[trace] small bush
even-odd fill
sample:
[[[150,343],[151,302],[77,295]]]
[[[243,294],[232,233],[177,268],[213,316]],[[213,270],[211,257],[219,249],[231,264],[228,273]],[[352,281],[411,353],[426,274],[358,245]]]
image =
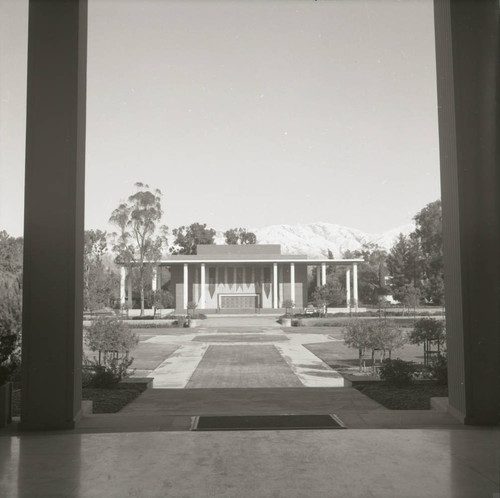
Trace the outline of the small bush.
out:
[[[106,364],[100,364],[97,359],[85,361],[84,369],[86,372],[84,376],[82,376],[82,384],[84,387],[105,388],[114,386],[123,378],[129,376],[127,371],[133,362],[133,358],[129,358],[127,353],[123,356],[116,355],[115,357],[107,359]]]
[[[448,370],[447,357],[441,354],[431,359],[428,367],[428,371],[431,378],[435,380],[439,384],[447,384],[448,378]]]
[[[85,342],[90,350],[98,353],[98,357],[92,360],[85,360],[85,367],[94,373],[90,383],[93,387],[103,387],[115,384],[127,375],[127,370],[133,362],[133,358],[129,357],[129,352],[138,344],[138,338],[121,320],[114,318],[97,318],[85,331]]]
[[[413,379],[413,375],[415,371],[415,363],[406,361],[399,359],[387,359],[382,362],[382,366],[380,368],[380,375],[381,379],[392,385],[399,386],[409,385]]]

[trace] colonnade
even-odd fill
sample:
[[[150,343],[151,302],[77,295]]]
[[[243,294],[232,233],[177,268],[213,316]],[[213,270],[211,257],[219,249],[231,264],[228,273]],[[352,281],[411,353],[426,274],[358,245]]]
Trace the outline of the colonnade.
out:
[[[357,263],[352,263],[352,295],[351,292],[351,268],[349,267],[346,272],[346,305],[349,309],[353,308],[357,313],[358,309],[358,284]],[[128,279],[128,292],[126,293],[127,268],[122,265],[120,277],[120,298],[121,308],[125,307],[127,300],[127,294],[130,303],[132,292],[131,278]],[[278,263],[274,261],[272,271],[272,284],[273,294],[272,305],[273,309],[277,309],[283,306],[279,299],[279,280]],[[190,263],[199,265],[200,271],[200,291],[198,303],[198,309],[206,309],[206,263]],[[183,309],[187,309],[188,305],[189,287],[189,263],[183,263]],[[316,274],[318,287],[326,285],[327,279],[327,262],[317,266]],[[293,303],[296,298],[295,287],[295,263],[289,263],[290,273],[290,298]],[[152,265],[152,280],[151,287],[153,292],[157,290],[158,286],[158,265]],[[228,273],[226,266],[224,273],[224,279],[226,283]],[[252,267],[252,279],[255,280],[255,271]],[[243,281],[245,281],[245,274],[243,274]]]

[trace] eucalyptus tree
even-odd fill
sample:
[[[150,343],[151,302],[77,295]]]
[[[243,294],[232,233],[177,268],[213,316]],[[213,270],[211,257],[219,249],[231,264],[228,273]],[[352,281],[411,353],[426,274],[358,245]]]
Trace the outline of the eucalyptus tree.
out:
[[[161,205],[162,194],[160,190],[151,191],[149,185],[141,183],[135,183],[136,192],[129,196],[126,202],[120,204],[112,213],[109,221],[119,229],[119,233],[115,234],[115,242],[113,249],[117,256],[117,262],[127,265],[130,269],[134,266],[138,266],[140,278],[140,290],[141,316],[144,315],[145,285],[145,270],[148,263],[154,262],[160,259],[163,247],[166,242],[167,227],[160,224],[163,213]]]

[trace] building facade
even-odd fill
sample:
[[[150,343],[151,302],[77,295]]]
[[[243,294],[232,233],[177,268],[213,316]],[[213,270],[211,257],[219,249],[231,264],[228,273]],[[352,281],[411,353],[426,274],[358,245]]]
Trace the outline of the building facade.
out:
[[[268,245],[198,245],[196,255],[172,255],[165,259],[150,263],[153,267],[152,291],[158,290],[158,267],[169,267],[171,277],[170,286],[175,302],[175,308],[178,312],[185,311],[190,303],[194,303],[198,309],[228,312],[245,309],[276,309],[283,308],[286,301],[291,300],[297,308],[305,308],[308,303],[308,268],[316,265],[317,286],[326,284],[327,265],[348,265],[349,269],[346,274],[346,306],[357,308],[358,301],[357,282],[357,266],[363,259],[336,260],[328,259],[309,259],[303,255],[282,255],[280,245]],[[121,306],[126,304],[126,268],[122,265],[121,280]],[[352,270],[352,293],[351,290],[351,266]]]

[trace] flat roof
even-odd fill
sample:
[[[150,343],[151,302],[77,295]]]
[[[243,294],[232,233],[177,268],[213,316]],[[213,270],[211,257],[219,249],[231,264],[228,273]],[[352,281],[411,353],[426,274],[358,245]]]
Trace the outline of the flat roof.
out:
[[[294,263],[312,265],[316,265],[324,263],[331,265],[342,265],[365,262],[363,258],[345,259],[327,259],[329,258],[314,259],[291,257],[283,255],[266,258],[229,258],[219,259],[207,258],[200,256],[192,256],[180,255],[175,259],[171,258],[154,261],[146,261],[143,263],[161,266],[171,266],[183,264],[199,264],[203,263],[208,264],[240,264],[249,263],[253,264],[258,263]],[[131,263],[133,267],[140,263]],[[124,265],[128,263],[116,263],[119,265]]]

